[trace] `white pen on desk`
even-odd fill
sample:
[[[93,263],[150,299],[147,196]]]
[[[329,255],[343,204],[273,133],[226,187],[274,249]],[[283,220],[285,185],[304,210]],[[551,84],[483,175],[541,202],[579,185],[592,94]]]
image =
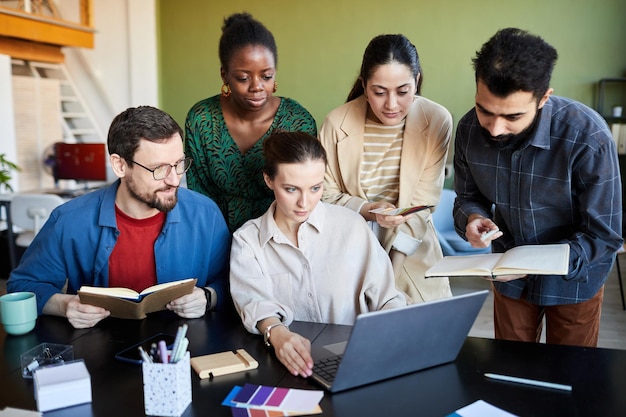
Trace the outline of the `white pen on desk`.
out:
[[[511,376],[495,374],[491,373],[485,373],[484,376],[488,378],[498,380],[523,384],[541,387],[548,388],[557,389],[567,391],[572,391],[572,386],[568,385],[554,383]]]
[[[494,229],[487,232],[483,232],[481,235],[480,239],[481,241],[485,241],[487,239],[492,236],[500,230],[498,229]]]

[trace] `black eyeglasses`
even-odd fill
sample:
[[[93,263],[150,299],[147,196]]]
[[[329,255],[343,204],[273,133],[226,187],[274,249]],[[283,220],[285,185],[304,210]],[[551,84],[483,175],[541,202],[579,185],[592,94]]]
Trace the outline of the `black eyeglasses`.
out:
[[[133,160],[127,160],[149,171],[153,174],[153,178],[158,181],[162,180],[168,177],[174,167],[176,174],[181,175],[187,172],[193,162],[192,158],[185,158],[174,164],[166,164],[160,165],[153,169],[151,169]]]

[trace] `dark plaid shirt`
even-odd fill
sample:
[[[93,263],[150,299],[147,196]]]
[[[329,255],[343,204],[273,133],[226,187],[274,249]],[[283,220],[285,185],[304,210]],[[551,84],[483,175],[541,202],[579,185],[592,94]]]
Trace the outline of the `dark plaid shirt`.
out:
[[[520,299],[525,289],[528,302],[540,305],[574,304],[592,298],[603,285],[612,267],[616,251],[622,244],[622,210],[620,173],[616,147],[606,123],[596,112],[582,104],[566,98],[551,96],[543,108],[535,131],[526,144],[515,150],[500,150],[490,145],[483,135],[474,109],[467,113],[458,124],[455,143],[455,187],[458,195],[454,209],[455,225],[459,234],[463,237],[469,214],[476,213],[492,218],[504,235],[493,242],[493,252],[503,252],[513,247],[528,244],[570,243],[570,268],[567,276],[534,276],[505,283],[495,282],[496,289],[505,296]],[[492,205],[496,211],[491,214]]]

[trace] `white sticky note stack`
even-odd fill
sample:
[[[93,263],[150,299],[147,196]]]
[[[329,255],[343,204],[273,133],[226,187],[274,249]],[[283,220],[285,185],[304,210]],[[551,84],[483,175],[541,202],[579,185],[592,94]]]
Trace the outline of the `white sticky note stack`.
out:
[[[90,402],[92,401],[91,382],[89,373],[83,360],[76,361],[56,366],[45,367],[35,371],[33,375],[35,396],[38,410],[43,412]]]

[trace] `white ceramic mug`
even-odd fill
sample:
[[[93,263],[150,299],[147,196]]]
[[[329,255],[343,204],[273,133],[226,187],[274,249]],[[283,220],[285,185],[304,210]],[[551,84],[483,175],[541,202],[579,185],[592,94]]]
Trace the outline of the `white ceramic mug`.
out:
[[[35,327],[37,316],[37,312],[36,295],[31,292],[16,292],[6,294],[0,297],[0,320],[6,332],[13,335],[22,335],[28,333]]]

